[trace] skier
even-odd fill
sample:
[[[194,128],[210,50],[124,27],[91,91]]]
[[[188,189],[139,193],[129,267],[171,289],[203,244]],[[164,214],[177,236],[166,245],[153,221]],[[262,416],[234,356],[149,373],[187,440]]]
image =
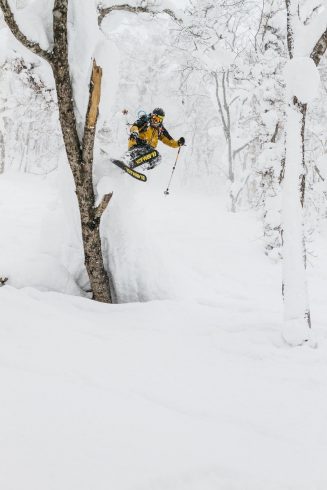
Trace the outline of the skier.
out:
[[[130,135],[128,145],[129,150],[138,144],[146,143],[155,149],[159,140],[173,148],[177,148],[185,144],[185,139],[182,137],[177,141],[173,139],[163,125],[163,121],[166,113],[160,108],[155,108],[150,115],[143,114],[133,125],[130,130]]]
[[[159,140],[173,148],[178,148],[184,145],[185,141],[184,137],[179,138],[179,140],[174,140],[170,135],[163,125],[165,114],[162,108],[156,108],[149,114],[144,114],[131,126],[128,144],[128,150],[121,160],[111,159],[112,162],[131,176],[146,183],[147,179],[145,175],[135,170],[136,167],[146,164],[146,169],[152,169],[160,162],[161,158],[160,154],[156,149]]]

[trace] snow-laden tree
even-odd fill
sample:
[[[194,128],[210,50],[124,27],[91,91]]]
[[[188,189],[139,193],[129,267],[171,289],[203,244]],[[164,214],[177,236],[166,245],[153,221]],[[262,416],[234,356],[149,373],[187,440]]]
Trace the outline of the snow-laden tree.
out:
[[[258,49],[260,27],[263,22],[262,6],[255,2],[249,0],[233,3],[222,0],[215,2],[208,0],[199,0],[193,4],[184,20],[183,28],[179,37],[179,48],[184,49],[187,45],[189,53],[186,59],[183,75],[186,79],[199,79],[199,73],[203,78],[202,83],[213,104],[210,115],[215,107],[217,118],[213,123],[220,126],[222,135],[225,141],[223,152],[219,147],[219,160],[225,159],[225,171],[229,184],[230,209],[234,211],[244,195],[250,196],[253,186],[253,165],[255,161],[254,149],[259,140],[258,121],[254,121],[253,101],[257,87],[257,78],[251,73],[251,69],[256,63],[258,56],[254,55]],[[220,140],[215,143],[221,147]]]
[[[316,96],[319,85],[319,74],[316,68],[327,48],[327,13],[326,2],[304,2],[297,0],[286,0],[287,16],[287,42],[290,61],[287,65],[285,71],[287,106],[287,119],[285,132],[286,142],[286,156],[283,180],[283,205],[282,209],[283,223],[283,277],[284,317],[285,322],[283,335],[286,341],[295,345],[301,344],[309,338],[311,324],[306,275],[306,265],[307,261],[304,234],[304,226],[303,211],[305,199],[306,183],[305,138],[305,128],[308,103]]]
[[[162,11],[174,18],[173,12],[165,7],[159,8],[156,2],[149,2],[140,8],[135,8],[127,4],[106,6],[102,4],[98,6],[96,1],[53,0],[45,6],[43,2],[23,2],[19,4],[20,11],[16,10],[8,0],[1,0],[0,5],[6,23],[17,40],[33,53],[48,62],[51,68],[55,83],[61,129],[68,161],[73,175],[79,209],[85,260],[85,264],[88,274],[94,299],[106,302],[111,302],[111,294],[108,276],[103,263],[100,232],[100,220],[111,198],[111,193],[105,194],[97,206],[93,182],[93,156],[101,88],[102,68],[95,63],[94,55],[104,38],[99,27],[104,17],[117,9],[134,13],[146,12],[156,14]],[[71,32],[69,26],[73,26]]]
[[[14,52],[8,54],[6,60],[2,63],[0,76],[5,82],[6,86],[2,92],[3,96],[0,124],[2,128],[0,136],[0,158],[6,168],[37,174],[46,174],[56,169],[58,165],[58,160],[61,156],[62,138],[58,122],[57,106],[53,89],[47,86],[38,73],[39,66],[20,57]],[[3,138],[3,148],[1,144]]]
[[[106,194],[98,206],[95,206],[95,198],[92,174],[94,141],[100,97],[102,69],[93,61],[93,65],[88,98],[86,91],[81,86],[80,91],[83,95],[79,97],[73,91],[70,68],[68,37],[68,0],[55,0],[53,6],[51,27],[51,10],[46,18],[46,23],[42,25],[40,20],[38,38],[28,38],[18,24],[8,1],[1,0],[0,4],[6,23],[16,38],[28,49],[48,62],[51,67],[55,82],[61,128],[68,160],[74,179],[80,214],[85,261],[94,299],[105,302],[111,302],[111,295],[108,277],[103,264],[99,226],[101,217],[109,202],[112,194]],[[94,1],[90,3],[94,3],[84,10],[83,14],[88,16],[88,22],[92,25],[97,22],[97,14]],[[85,119],[84,128],[79,132],[78,119],[82,119],[84,114]],[[79,115],[75,115],[74,96]]]
[[[249,54],[247,61],[249,69],[248,77],[253,87],[244,109],[247,116],[242,119],[247,130],[251,126],[251,134],[255,135],[251,150],[253,161],[251,181],[253,190],[250,200],[251,206],[262,211],[265,250],[266,255],[275,260],[279,260],[281,256],[281,214],[280,183],[281,165],[285,154],[284,141],[284,94],[283,69],[286,57],[286,50],[285,25],[283,13],[286,7],[283,0],[275,0],[262,3],[262,10],[256,38],[255,48]]]

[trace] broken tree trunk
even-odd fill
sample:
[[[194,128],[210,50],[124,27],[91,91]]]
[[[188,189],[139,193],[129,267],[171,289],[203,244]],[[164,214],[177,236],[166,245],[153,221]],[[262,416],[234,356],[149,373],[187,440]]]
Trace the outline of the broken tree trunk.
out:
[[[68,37],[67,26],[68,0],[54,0],[53,15],[53,48],[52,52],[43,50],[38,43],[30,41],[21,31],[15,19],[10,6],[8,0],[0,0],[0,4],[6,23],[15,37],[27,48],[34,53],[49,62],[54,76],[57,94],[60,123],[68,161],[74,179],[79,208],[86,269],[89,277],[94,299],[103,302],[111,302],[111,295],[108,276],[104,267],[99,229],[101,217],[111,199],[111,194],[104,196],[99,206],[95,207],[95,200],[92,175],[94,142],[101,89],[101,69],[94,61],[90,86],[89,101],[84,130],[83,140],[80,142],[77,130],[77,125],[74,110],[74,100],[68,60]]]

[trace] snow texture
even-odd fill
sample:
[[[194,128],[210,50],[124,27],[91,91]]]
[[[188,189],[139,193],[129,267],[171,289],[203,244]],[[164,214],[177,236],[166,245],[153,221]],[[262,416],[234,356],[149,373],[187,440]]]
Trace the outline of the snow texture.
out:
[[[77,0],[71,0],[69,3],[69,25],[68,34],[70,70],[74,94],[74,98],[77,120],[81,128],[84,127],[85,118],[89,97],[89,86],[94,54],[98,46],[104,38],[99,28],[97,15],[96,0],[83,1]],[[80,128],[80,135],[82,134]]]
[[[1,321],[0,330],[0,416],[2,429],[0,487],[18,490],[51,488],[55,490],[88,489],[145,490],[213,490],[219,489],[324,490],[327,484],[325,461],[327,438],[325,389],[327,342],[324,320],[327,314],[322,285],[327,277],[327,262],[320,269],[326,276],[313,278],[312,284],[319,302],[313,304],[320,344],[319,349],[289,350],[279,337],[281,312],[279,266],[271,264],[260,252],[260,230],[250,214],[230,215],[218,199],[188,196],[173,188],[171,196],[164,196],[154,176],[147,191],[138,191],[139,185],[114,168],[110,174],[118,197],[108,218],[112,236],[110,256],[114,265],[120,299],[142,298],[145,302],[110,306],[53,292],[42,292],[63,274],[53,264],[36,286],[17,290],[11,286],[29,285],[39,274],[32,257],[41,250],[54,259],[67,244],[64,211],[54,184],[34,176],[1,175],[0,226],[7,231],[1,241],[1,258],[17,258],[24,281],[16,284],[18,269],[7,268],[11,284],[0,289]]]
[[[313,60],[308,57],[295,57],[288,61],[285,67],[284,73],[286,84],[286,94],[287,98],[291,98],[295,96],[303,103],[307,103],[311,102],[319,95],[320,81],[320,77],[319,72]]]

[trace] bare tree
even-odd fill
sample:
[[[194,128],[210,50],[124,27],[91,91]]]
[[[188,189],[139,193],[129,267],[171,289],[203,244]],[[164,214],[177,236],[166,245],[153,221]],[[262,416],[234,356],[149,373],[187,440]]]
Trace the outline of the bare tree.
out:
[[[111,294],[108,276],[104,266],[101,247],[101,239],[99,230],[101,218],[113,194],[106,194],[96,208],[92,176],[94,143],[100,97],[102,71],[94,60],[89,93],[89,100],[82,141],[79,139],[74,111],[74,99],[69,69],[68,52],[68,39],[67,24],[68,0],[55,0],[53,11],[53,48],[51,52],[43,50],[38,43],[30,41],[22,32],[16,22],[12,11],[7,0],[0,0],[0,6],[3,12],[4,18],[13,35],[27,48],[44,59],[50,64],[54,76],[57,94],[60,124],[68,160],[75,182],[77,199],[79,207],[86,269],[89,277],[94,299],[103,302],[111,302]]]

